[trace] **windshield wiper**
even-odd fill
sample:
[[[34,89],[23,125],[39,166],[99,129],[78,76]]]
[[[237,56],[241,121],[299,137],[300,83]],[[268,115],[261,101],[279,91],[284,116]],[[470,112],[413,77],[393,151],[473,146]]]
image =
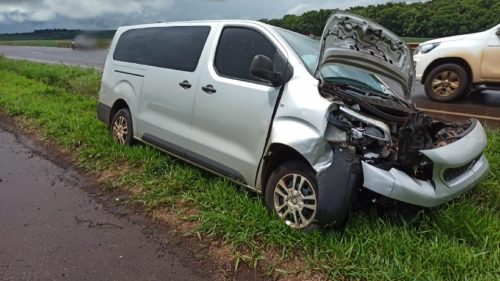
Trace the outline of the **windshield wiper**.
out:
[[[395,97],[389,94],[383,93],[373,89],[369,89],[367,88],[346,83],[338,82],[331,82],[331,84],[332,84],[343,89],[345,89],[356,92],[357,93],[366,96],[374,95],[385,98],[390,98],[394,100],[395,100]]]

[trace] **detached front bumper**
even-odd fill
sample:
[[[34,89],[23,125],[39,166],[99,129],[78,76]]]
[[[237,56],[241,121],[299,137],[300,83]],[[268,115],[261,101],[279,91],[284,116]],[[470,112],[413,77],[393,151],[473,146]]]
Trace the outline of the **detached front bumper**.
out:
[[[486,157],[482,154],[487,144],[487,137],[481,124],[477,121],[471,126],[475,126],[467,135],[456,141],[448,145],[439,148],[419,151],[433,162],[433,176],[432,180],[426,181],[416,179],[399,170],[393,168],[388,171],[381,169],[362,161],[364,180],[363,186],[366,188],[390,198],[416,205],[427,207],[433,207],[446,202],[456,197],[473,188],[483,178],[488,174],[489,169],[489,165]]]

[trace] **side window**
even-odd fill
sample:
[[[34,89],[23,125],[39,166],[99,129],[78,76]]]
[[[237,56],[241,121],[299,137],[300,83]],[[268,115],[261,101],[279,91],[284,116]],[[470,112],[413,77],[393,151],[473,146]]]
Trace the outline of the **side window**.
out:
[[[177,27],[160,27],[139,29],[135,29],[124,32],[121,36],[118,42],[113,55],[113,59],[120,61],[147,65],[178,70],[191,72],[195,71],[197,66],[206,41],[210,31],[210,26],[181,26]]]
[[[278,52],[276,47],[265,37],[260,33],[252,29],[236,27],[228,27],[223,30],[218,45],[215,58],[215,68],[221,76],[249,81],[262,82],[253,76],[250,71],[251,62],[256,55],[261,54],[271,58],[274,62]]]

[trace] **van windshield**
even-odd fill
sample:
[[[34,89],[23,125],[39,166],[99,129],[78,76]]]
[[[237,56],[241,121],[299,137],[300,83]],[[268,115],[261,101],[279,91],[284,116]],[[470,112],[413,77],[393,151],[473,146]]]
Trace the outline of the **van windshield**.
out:
[[[359,69],[338,64],[323,65],[320,71],[324,79],[333,82],[344,83],[385,94],[392,94],[388,86],[375,75]],[[320,51],[320,41],[316,39],[290,31],[285,29],[274,27],[277,33],[286,41],[299,57],[311,74],[314,75],[318,62]]]
[[[275,27],[275,29],[282,38],[286,41],[299,57],[305,65],[312,75],[316,69],[317,61],[320,51],[320,41],[316,39],[303,35],[284,29]]]

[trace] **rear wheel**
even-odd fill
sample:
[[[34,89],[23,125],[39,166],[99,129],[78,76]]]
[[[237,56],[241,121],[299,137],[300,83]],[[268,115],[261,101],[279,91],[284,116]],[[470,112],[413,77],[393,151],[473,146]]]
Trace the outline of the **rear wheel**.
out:
[[[459,65],[451,63],[443,64],[436,67],[427,75],[425,82],[425,91],[427,96],[434,101],[443,102],[450,102],[456,100],[464,95],[469,87],[469,81],[467,73],[463,67]]]
[[[117,143],[130,146],[134,143],[132,121],[130,111],[125,108],[116,112],[109,127],[110,133],[112,137]]]
[[[265,197],[266,205],[269,211],[275,214],[289,226],[296,229],[310,230],[317,229],[319,225],[316,220],[317,213],[318,191],[316,178],[310,167],[304,163],[299,161],[291,161],[285,163],[277,168],[271,175],[266,186]]]

